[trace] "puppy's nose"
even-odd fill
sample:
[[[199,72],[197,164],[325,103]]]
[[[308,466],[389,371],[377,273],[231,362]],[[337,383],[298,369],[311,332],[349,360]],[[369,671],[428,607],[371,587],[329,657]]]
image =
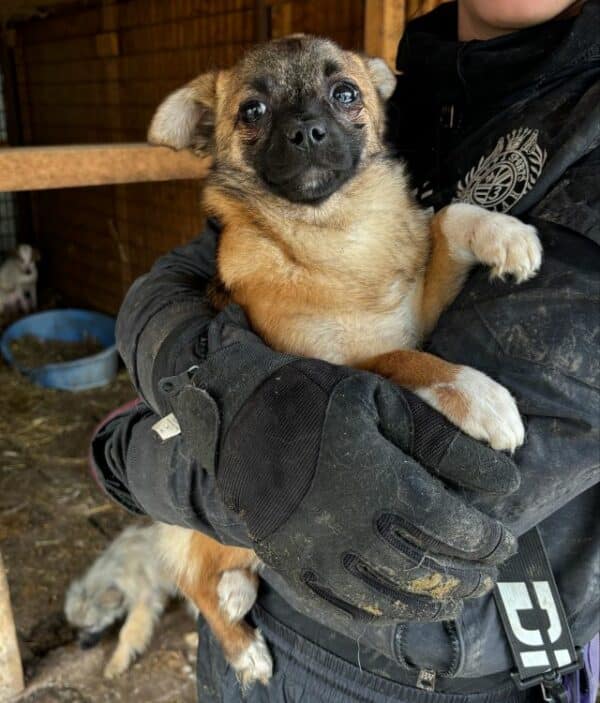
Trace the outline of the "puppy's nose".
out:
[[[317,120],[311,120],[302,122],[296,122],[287,129],[286,133],[289,140],[293,145],[300,149],[306,149],[318,146],[325,142],[328,134],[326,125],[323,121]]]

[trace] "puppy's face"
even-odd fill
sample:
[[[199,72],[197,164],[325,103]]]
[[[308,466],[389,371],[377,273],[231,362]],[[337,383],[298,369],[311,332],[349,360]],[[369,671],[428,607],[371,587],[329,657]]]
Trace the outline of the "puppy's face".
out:
[[[126,616],[126,605],[124,595],[116,586],[102,583],[85,583],[81,581],[74,581],[67,591],[65,602],[65,615],[68,622],[79,630],[79,640],[82,648],[92,647],[100,641],[104,633],[117,621]]]
[[[190,147],[199,153],[211,153],[214,157],[216,171],[243,174],[245,178],[235,181],[256,185],[292,202],[310,204],[322,202],[353,176],[358,168],[381,149],[384,123],[383,103],[395,87],[395,77],[382,60],[365,58],[341,49],[328,40],[298,36],[265,44],[249,52],[233,69],[204,74],[167,98],[155,114],[149,132],[149,142],[180,148]]]

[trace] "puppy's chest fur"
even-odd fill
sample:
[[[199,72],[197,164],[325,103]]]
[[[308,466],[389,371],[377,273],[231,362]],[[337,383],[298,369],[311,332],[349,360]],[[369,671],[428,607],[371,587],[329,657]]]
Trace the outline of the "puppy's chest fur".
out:
[[[282,351],[319,358],[335,363],[356,364],[374,355],[401,348],[414,348],[420,341],[419,309],[423,287],[423,276],[429,253],[429,229],[427,218],[414,204],[409,196],[402,165],[387,159],[365,168],[348,184],[321,207],[312,218],[295,206],[286,207],[273,198],[238,199],[209,184],[205,197],[207,208],[221,219],[224,226],[219,244],[218,269],[220,280],[231,299],[243,307],[255,330],[272,346]]]

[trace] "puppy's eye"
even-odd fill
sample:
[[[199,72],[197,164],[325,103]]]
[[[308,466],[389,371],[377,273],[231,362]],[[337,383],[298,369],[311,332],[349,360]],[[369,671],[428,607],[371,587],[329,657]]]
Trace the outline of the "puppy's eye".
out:
[[[251,100],[241,105],[240,110],[240,116],[243,121],[248,124],[255,123],[261,119],[266,112],[267,107],[266,107],[265,103],[257,100]]]
[[[343,82],[335,85],[332,91],[332,98],[337,102],[345,106],[351,105],[353,103],[359,98],[359,91],[355,86],[349,83]]]

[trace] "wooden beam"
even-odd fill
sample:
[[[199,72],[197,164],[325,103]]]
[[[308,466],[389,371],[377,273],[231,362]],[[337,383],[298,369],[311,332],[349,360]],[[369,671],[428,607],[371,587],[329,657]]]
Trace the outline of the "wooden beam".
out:
[[[394,70],[397,49],[400,38],[403,32],[406,20],[406,0],[365,0],[364,21],[364,48],[366,53],[372,56],[378,56],[386,60],[390,67]]]
[[[23,691],[24,685],[23,673],[19,650],[17,642],[16,630],[11,605],[7,579],[1,553],[0,554],[0,701],[7,701]]]
[[[39,0],[0,0],[0,18],[4,21],[14,19],[18,20],[33,17],[42,17],[56,6],[75,2],[72,0],[51,0],[43,2]]]
[[[165,147],[155,147],[141,143],[126,144],[70,145],[64,146],[9,148],[0,149],[0,191],[22,191],[141,182],[193,179],[202,179],[207,175],[211,159],[198,157],[188,151],[177,152]]]

